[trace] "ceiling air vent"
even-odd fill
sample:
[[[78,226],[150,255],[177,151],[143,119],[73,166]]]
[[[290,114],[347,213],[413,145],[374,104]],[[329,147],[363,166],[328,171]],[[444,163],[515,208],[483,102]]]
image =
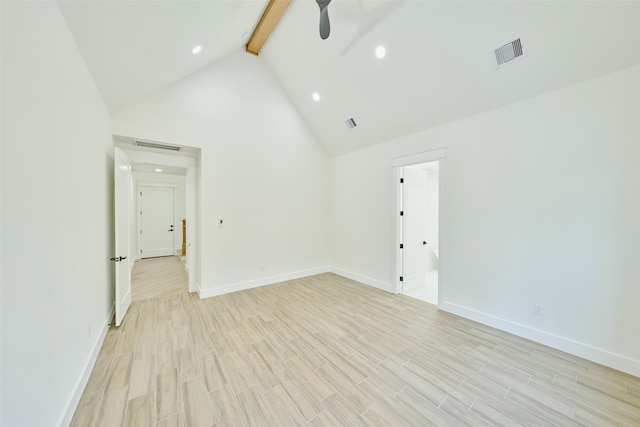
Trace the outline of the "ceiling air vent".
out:
[[[351,129],[355,128],[357,125],[354,119],[352,118],[351,118],[347,120],[346,119],[345,123],[348,128]]]
[[[142,140],[135,140],[135,143],[137,146],[151,148],[166,150],[175,151],[179,151],[181,150],[181,146],[172,145]]]
[[[524,56],[522,45],[521,38],[519,38],[502,46],[494,50],[496,62],[498,68],[508,63]]]

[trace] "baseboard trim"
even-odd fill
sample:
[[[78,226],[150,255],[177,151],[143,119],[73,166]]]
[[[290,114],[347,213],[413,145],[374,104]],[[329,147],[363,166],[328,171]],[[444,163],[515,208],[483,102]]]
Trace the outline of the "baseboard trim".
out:
[[[330,272],[330,267],[320,267],[317,268],[268,277],[246,281],[214,288],[200,288],[198,292],[201,299],[217,296],[240,291],[278,283],[324,273]]]
[[[445,311],[495,328],[539,343],[614,369],[636,376],[640,377],[640,360],[636,360],[560,336],[478,311],[456,304],[445,301],[437,307]]]
[[[390,293],[395,293],[395,286],[391,284],[382,282],[371,278],[354,273],[350,271],[339,268],[333,267],[330,270],[330,272],[361,283],[384,291]]]
[[[115,305],[113,305],[106,320],[103,328],[94,346],[90,357],[85,367],[83,374],[76,385],[75,389],[63,418],[58,424],[58,426],[69,426],[71,422],[83,393],[105,339],[111,322],[115,315]]]

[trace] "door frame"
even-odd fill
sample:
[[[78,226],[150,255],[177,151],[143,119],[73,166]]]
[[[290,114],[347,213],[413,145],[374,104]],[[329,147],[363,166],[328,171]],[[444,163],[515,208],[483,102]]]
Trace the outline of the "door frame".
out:
[[[392,215],[394,235],[392,252],[394,256],[393,277],[394,290],[396,294],[403,292],[403,283],[400,279],[403,271],[403,260],[400,245],[402,241],[402,219],[400,213],[403,207],[403,198],[401,182],[403,167],[435,161],[439,161],[439,207],[438,211],[439,221],[438,227],[439,241],[438,247],[439,252],[438,257],[439,272],[438,277],[438,306],[444,301],[445,290],[443,285],[446,281],[446,239],[443,239],[443,225],[447,219],[443,217],[444,207],[446,153],[445,147],[417,153],[392,159],[393,194]]]
[[[174,230],[181,230],[181,225],[179,228],[176,223],[177,216],[176,195],[178,186],[174,184],[168,183],[156,182],[138,181],[136,184],[136,212],[140,211],[141,207],[141,199],[140,192],[142,191],[142,187],[153,187],[168,188],[172,189],[173,193],[172,211],[173,215]],[[142,235],[141,231],[142,227],[142,214],[136,213],[137,220],[136,225],[137,242],[135,259],[137,260],[142,258]],[[172,256],[176,255],[176,239],[175,234],[172,237],[172,250],[171,254]]]
[[[186,169],[186,208],[187,230],[187,251],[185,269],[188,274],[188,288],[189,292],[198,292],[200,285],[200,272],[201,260],[199,248],[200,244],[198,237],[200,228],[199,199],[200,156],[194,157],[181,155],[161,153],[137,149],[137,147],[125,143],[121,145],[116,142],[116,146],[119,146],[129,157],[131,163],[148,163],[166,166],[182,167]]]

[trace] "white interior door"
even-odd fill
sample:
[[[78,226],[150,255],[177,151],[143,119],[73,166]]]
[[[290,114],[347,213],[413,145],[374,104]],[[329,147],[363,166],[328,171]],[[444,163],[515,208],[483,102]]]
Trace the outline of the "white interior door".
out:
[[[114,191],[115,223],[115,255],[113,259],[115,266],[115,321],[116,327],[120,325],[131,303],[130,238],[130,223],[132,180],[130,159],[118,148],[114,148],[114,181],[115,187]]]
[[[174,255],[175,239],[174,214],[175,210],[174,205],[174,187],[152,186],[140,186],[139,196],[140,216],[140,246],[141,258],[147,258]]]
[[[403,193],[402,240],[403,248],[402,252],[403,266],[403,282],[404,292],[425,286],[425,278],[423,264],[423,224],[424,220],[423,207],[423,176],[421,172],[414,168],[404,167],[403,174]]]

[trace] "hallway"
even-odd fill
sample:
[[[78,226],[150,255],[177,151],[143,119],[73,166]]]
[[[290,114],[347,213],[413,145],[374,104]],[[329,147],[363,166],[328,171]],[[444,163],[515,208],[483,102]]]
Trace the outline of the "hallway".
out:
[[[161,296],[167,296],[172,294],[186,291],[188,287],[188,276],[184,267],[184,263],[176,256],[149,258],[137,261],[134,265],[131,278],[132,298],[132,302],[139,301]]]

